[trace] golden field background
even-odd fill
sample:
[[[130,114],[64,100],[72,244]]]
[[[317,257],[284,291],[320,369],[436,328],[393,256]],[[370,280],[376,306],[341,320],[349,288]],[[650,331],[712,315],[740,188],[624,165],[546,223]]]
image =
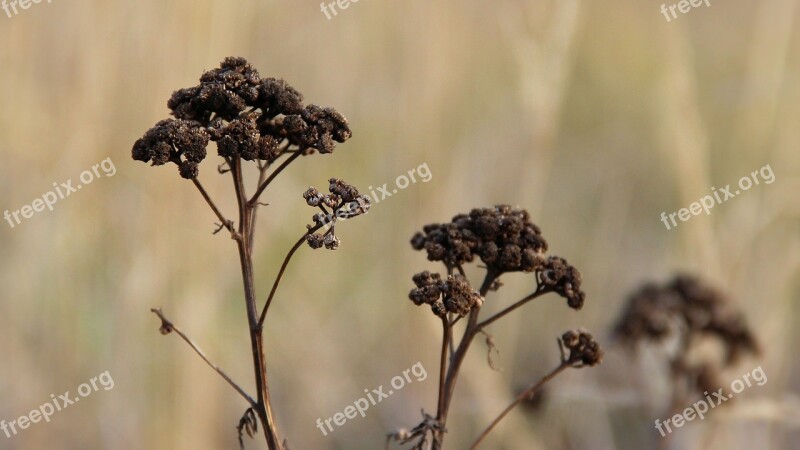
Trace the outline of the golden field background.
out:
[[[658,3],[615,0],[452,2],[362,0],[328,21],[316,2],[283,0],[120,2],[54,0],[37,4],[10,19],[0,10],[0,210],[15,210],[109,156],[118,170],[15,227],[0,225],[0,418],[9,421],[108,369],[116,383],[9,439],[0,433],[0,449],[235,449],[235,426],[245,407],[236,394],[175,336],[161,336],[149,308],[158,306],[239,382],[253,386],[236,245],[222,234],[212,236],[214,218],[193,187],[172,166],[151,168],[130,159],[130,145],[167,112],[166,101],[173,90],[194,85],[200,74],[230,54],[244,56],[265,76],[283,77],[313,103],[334,107],[349,118],[355,136],[330,155],[302,158],[270,187],[260,216],[255,258],[259,290],[265,294],[282,259],[314,213],[299,196],[308,185],[323,187],[332,175],[362,187],[382,185],[426,162],[434,175],[375,205],[369,214],[340,226],[341,247],[336,252],[301,250],[293,260],[268,321],[266,337],[277,421],[292,449],[379,449],[387,432],[418,424],[421,409],[434,411],[440,330],[434,315],[407,300],[412,273],[436,267],[407,244],[414,231],[474,207],[505,203],[528,208],[555,253],[581,269],[588,300],[577,314],[556,297],[528,306],[491,330],[500,351],[497,373],[486,366],[484,342],[476,341],[460,379],[446,447],[462,450],[524,386],[558,364],[555,336],[578,325],[593,330],[608,351],[604,366],[566,373],[550,385],[542,412],[514,411],[490,437],[486,449],[652,449],[658,436],[651,423],[662,416],[664,383],[614,346],[608,332],[627,294],[645,279],[663,280],[678,270],[697,271],[730,293],[747,316],[765,350],[761,359],[748,361],[730,379],[761,364],[769,383],[743,392],[735,404],[673,434],[673,449],[797,449],[800,375],[797,358],[800,276],[800,3],[794,0],[714,2],[666,23]],[[774,170],[776,182],[755,188],[668,232],[658,219],[662,211],[673,212],[767,164]],[[418,361],[425,366],[429,379],[412,384],[325,437],[314,426]],[[217,175],[210,156],[199,176],[223,210],[234,216],[230,178]],[[504,277],[506,287],[486,301],[490,310],[517,299],[533,287],[531,276]],[[260,435],[247,448],[265,448]]]

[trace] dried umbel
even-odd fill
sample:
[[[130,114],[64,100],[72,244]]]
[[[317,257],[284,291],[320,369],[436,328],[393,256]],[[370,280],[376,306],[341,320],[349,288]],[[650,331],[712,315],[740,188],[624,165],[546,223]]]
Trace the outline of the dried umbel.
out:
[[[560,341],[564,347],[568,350],[568,355],[566,359],[570,364],[582,366],[583,365],[594,366],[602,362],[603,356],[603,351],[590,333],[584,330],[570,330],[563,334]]]
[[[615,334],[624,342],[631,344],[645,340],[660,341],[677,333],[682,335],[682,341],[703,337],[717,338],[725,347],[725,364],[734,364],[742,355],[757,353],[758,347],[753,334],[747,326],[742,313],[729,301],[727,297],[698,278],[688,275],[678,275],[670,282],[662,286],[649,283],[632,294],[615,328]]]
[[[476,256],[487,266],[487,274],[491,274],[489,290],[496,290],[501,286],[499,278],[503,273],[520,272],[535,272],[538,286],[543,290],[557,293],[566,299],[569,306],[575,310],[582,308],[586,295],[581,289],[581,273],[561,257],[544,255],[548,247],[539,227],[532,223],[528,212],[505,205],[499,205],[491,208],[473,209],[470,213],[455,216],[449,224],[428,224],[411,238],[411,245],[416,250],[425,250],[430,261],[441,261],[450,272],[474,261]]]
[[[440,382],[436,417],[423,413],[425,420],[414,429],[414,433],[393,433],[388,436],[402,445],[413,441],[413,450],[426,448],[441,449],[445,434],[447,417],[461,365],[472,342],[478,334],[485,334],[490,353],[489,364],[493,368],[491,351],[496,349],[493,338],[484,330],[491,325],[530,301],[550,293],[555,293],[567,299],[568,306],[576,310],[582,308],[586,295],[581,289],[581,276],[578,270],[561,257],[545,255],[548,247],[540,229],[531,220],[527,211],[505,205],[488,208],[473,209],[470,213],[457,215],[448,223],[427,225],[410,240],[413,249],[425,251],[429,260],[442,262],[447,275],[428,271],[419,272],[413,276],[414,287],[407,296],[416,306],[427,305],[443,325],[440,366]],[[559,341],[562,357],[561,364],[541,380],[524,391],[478,438],[472,448],[478,446],[493,427],[513,408],[536,393],[544,384],[563,370],[598,365],[602,360],[603,352],[589,333],[584,331],[566,332]],[[481,319],[480,314],[488,293],[501,289],[500,276],[516,272],[532,273],[536,287],[532,293],[500,310],[487,318]],[[477,290],[467,277],[465,267],[470,262],[485,270],[484,277]],[[454,340],[454,329],[459,322],[465,325],[461,341]],[[320,202],[318,192],[310,192],[308,196],[315,203]]]
[[[541,268],[537,270],[539,284],[557,293],[566,299],[569,307],[576,309],[581,309],[585,300],[585,293],[580,289],[581,285],[581,274],[576,268],[568,264],[566,260],[560,257],[554,256],[549,256],[544,263]]]
[[[297,156],[315,153],[332,153],[337,143],[343,143],[352,136],[347,120],[334,109],[311,105],[303,106],[303,96],[284,81],[273,78],[261,78],[258,72],[244,58],[228,57],[216,68],[202,74],[199,85],[174,91],[167,105],[175,118],[159,122],[134,144],[132,154],[135,160],[151,163],[155,166],[172,162],[178,165],[182,178],[192,179],[198,176],[198,166],[206,156],[205,149],[209,141],[216,142],[218,155],[225,158],[238,157],[244,160],[270,164],[284,154],[297,152]]]
[[[335,226],[338,220],[346,220],[367,213],[371,206],[371,201],[368,195],[360,195],[356,188],[339,179],[331,178],[329,182],[329,194],[322,194],[316,187],[310,187],[304,192],[303,197],[308,205],[319,208],[322,212],[315,214],[312,218],[314,225],[308,225],[309,233],[307,237],[307,242],[310,247],[316,249],[324,246],[328,249],[335,250],[341,241],[335,236]],[[313,234],[316,229],[331,227],[322,234]],[[330,212],[327,208],[331,208]]]
[[[429,304],[435,315],[446,319],[448,313],[460,316],[465,316],[475,307],[480,307],[483,303],[483,298],[477,291],[473,290],[467,279],[460,275],[450,275],[443,279],[440,274],[426,271],[414,275],[413,280],[417,287],[410,292],[409,297],[416,305]]]
[[[675,339],[680,345],[670,354],[668,362],[672,371],[672,376],[675,386],[673,396],[680,397],[686,395],[696,396],[705,391],[715,391],[719,385],[720,372],[738,362],[742,356],[759,354],[758,345],[752,332],[747,325],[743,315],[725,295],[699,278],[691,275],[681,274],[662,286],[650,282],[631,294],[614,329],[615,336],[632,350],[641,342],[660,343]],[[724,350],[723,360],[693,357],[690,353],[695,345],[708,339],[718,341]],[[692,392],[682,392],[687,386]]]
[[[530,222],[527,211],[513,208],[507,205],[501,205],[491,208],[474,209],[468,214],[461,214],[454,217],[450,223],[427,225],[412,238],[412,246],[417,250],[425,250],[430,261],[441,261],[448,267],[456,267],[473,261],[477,255],[489,268],[498,272],[531,271],[541,268],[544,261],[543,254],[547,249],[547,245],[538,226]]]

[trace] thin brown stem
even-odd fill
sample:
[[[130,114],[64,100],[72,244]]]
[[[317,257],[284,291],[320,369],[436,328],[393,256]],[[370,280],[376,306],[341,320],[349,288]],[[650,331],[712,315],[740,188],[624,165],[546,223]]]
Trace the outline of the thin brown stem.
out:
[[[258,391],[257,403],[254,408],[259,416],[267,443],[270,450],[283,450],[272,414],[270,394],[268,385],[266,359],[263,341],[263,336],[258,326],[258,317],[254,279],[254,272],[249,240],[251,225],[251,217],[252,207],[248,203],[244,187],[240,157],[229,160],[240,215],[239,233],[242,238],[237,241],[241,265],[247,315],[256,382]]]
[[[241,157],[236,157],[231,159],[230,163],[232,168],[231,173],[232,173],[239,211],[240,220],[239,221],[239,234],[245,238],[249,237],[249,233],[245,233],[245,230],[249,230],[249,221],[250,217],[248,204],[245,200],[247,196],[245,190],[242,171]]]
[[[449,357],[451,358],[455,351],[453,335],[453,324],[459,320],[457,319],[455,320],[449,324],[448,329],[449,351]]]
[[[258,322],[258,328],[261,329],[265,320],[267,312],[277,290],[278,286],[289,263],[293,255],[305,241],[307,236],[318,230],[322,226],[318,224],[311,228],[295,243],[286,256],[273,283],[270,293],[260,315]]]
[[[539,390],[544,384],[551,380],[567,368],[572,367],[570,363],[566,361],[562,361],[562,363],[555,369],[544,377],[537,383],[530,386],[517,396],[513,402],[507,406],[503,412],[486,428],[471,446],[470,450],[476,449],[479,445],[505,416],[518,405],[526,399],[531,398],[535,392]]]
[[[548,288],[538,288],[537,290],[499,312],[481,322],[476,325],[476,331],[480,331],[489,325],[530,301],[543,295],[553,291]]]
[[[255,202],[252,206],[250,222],[250,228],[248,238],[248,251],[252,254],[254,242],[255,230],[255,226],[257,217],[257,213],[259,202]],[[265,180],[268,167],[268,164],[259,161],[258,165],[259,173],[258,183],[255,185],[260,186]]]
[[[300,152],[294,153],[272,172],[266,180],[261,183],[255,193],[249,201],[248,204],[252,206],[257,203],[260,196],[269,184],[287,167],[296,159],[301,156],[302,156],[303,152],[301,150]]]
[[[203,351],[184,333],[169,320],[165,316],[160,308],[151,308],[151,312],[157,315],[162,322],[161,329],[162,334],[167,334],[172,331],[175,331],[200,357],[243,397],[252,407],[258,403],[235,382],[218,366],[209,360]]]
[[[445,385],[439,400],[440,410],[438,411],[436,419],[440,427],[437,436],[434,436],[433,449],[437,450],[441,449],[449,408],[452,398],[460,369],[470,345],[473,340],[476,333],[475,327],[478,321],[480,309],[476,307],[470,312],[467,325],[458,347],[451,357],[445,380]],[[488,292],[492,284],[500,274],[488,270],[479,291],[481,296],[485,296]]]
[[[222,226],[228,230],[231,234],[232,238],[237,240],[242,237],[234,230],[232,221],[226,219],[216,205],[212,200],[207,192],[196,177],[192,179],[193,183],[199,191],[207,203],[220,221]]]
[[[442,345],[440,359],[440,370],[437,413],[437,417],[441,416],[445,405],[443,404],[444,398],[445,383],[447,370],[448,352],[450,348],[450,343],[452,335],[451,328],[449,320],[446,317],[442,319],[443,332]]]

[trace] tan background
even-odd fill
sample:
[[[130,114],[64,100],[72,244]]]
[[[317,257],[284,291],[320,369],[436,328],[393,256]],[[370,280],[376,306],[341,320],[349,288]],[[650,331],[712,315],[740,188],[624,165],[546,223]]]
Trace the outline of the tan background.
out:
[[[355,136],[332,155],[303,159],[270,188],[259,224],[256,260],[259,289],[265,293],[281,259],[313,214],[298,195],[310,184],[322,187],[331,175],[363,187],[380,185],[426,162],[434,176],[376,205],[370,214],[341,226],[342,247],[336,252],[302,250],[290,268],[268,323],[269,364],[278,422],[294,449],[376,449],[388,431],[418,423],[420,409],[434,410],[439,332],[435,317],[407,300],[411,273],[433,267],[407,244],[415,229],[477,206],[506,203],[528,208],[556,254],[567,258],[583,272],[588,304],[577,314],[555,297],[530,306],[493,330],[502,373],[486,367],[484,343],[477,341],[459,384],[447,447],[460,450],[525,385],[557,364],[554,336],[568,328],[586,325],[607,345],[608,361],[597,369],[569,372],[552,384],[543,414],[512,413],[484,448],[650,449],[657,436],[651,421],[661,416],[659,386],[609,343],[608,332],[626,294],[645,279],[664,280],[676,270],[698,270],[734,296],[765,345],[765,355],[732,375],[763,365],[770,382],[744,392],[738,405],[675,433],[675,448],[788,449],[797,438],[798,345],[800,140],[800,4],[792,0],[711,2],[667,24],[657,2],[612,0],[452,2],[362,0],[328,21],[316,2],[294,0],[85,2],[58,1],[38,3],[10,19],[0,11],[0,210],[14,210],[110,156],[118,174],[97,181],[17,227],[0,226],[0,419],[11,420],[108,369],[116,384],[8,440],[0,433],[1,449],[236,449],[234,428],[245,406],[240,399],[175,336],[162,337],[149,307],[160,306],[222,366],[249,388],[251,373],[237,256],[231,240],[210,234],[215,219],[189,183],[179,178],[174,167],[151,168],[130,159],[130,146],[148,127],[167,115],[166,100],[174,89],[190,85],[227,55],[244,55],[266,76],[284,77],[314,103],[333,106],[349,117]],[[674,211],[769,163],[777,181],[756,188],[668,232],[658,219],[661,211]],[[314,425],[419,361],[430,378],[412,384],[324,438]],[[234,214],[229,178],[216,175],[210,160],[201,167],[201,178],[225,211]],[[506,286],[488,307],[513,301],[533,287],[531,278],[505,277]],[[247,448],[264,448],[260,438]]]

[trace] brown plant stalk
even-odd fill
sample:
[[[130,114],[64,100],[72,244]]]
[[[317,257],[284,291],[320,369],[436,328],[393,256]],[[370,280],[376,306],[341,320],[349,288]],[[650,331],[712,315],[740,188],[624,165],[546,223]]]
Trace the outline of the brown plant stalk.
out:
[[[370,206],[369,197],[360,195],[356,189],[339,179],[330,178],[329,194],[322,194],[312,187],[302,194],[307,204],[321,209],[324,214],[316,214],[299,240],[291,247],[276,276],[268,296],[260,310],[256,292],[253,257],[257,212],[262,203],[260,199],[274,179],[301,156],[332,153],[336,142],[342,143],[351,136],[346,119],[333,109],[303,104],[301,95],[282,80],[260,77],[255,69],[242,58],[225,58],[219,68],[203,73],[198,86],[175,91],[167,104],[175,118],[160,121],[133,145],[132,158],[158,166],[173,162],[178,166],[181,177],[192,182],[219,221],[215,234],[225,228],[236,243],[239,257],[256,393],[253,397],[207,357],[189,337],[173,325],[158,308],[151,309],[162,321],[161,330],[164,334],[174,331],[248,402],[248,406],[237,427],[240,447],[244,448],[243,433],[253,437],[260,421],[269,450],[287,450],[286,440],[281,441],[273,411],[268,374],[267,354],[263,336],[265,319],[290,260],[304,241],[312,248],[337,249],[339,241],[334,232],[337,218],[349,218],[366,213]],[[199,165],[205,158],[208,141],[216,142],[218,154],[225,162],[216,169],[221,174],[230,173],[238,211],[238,222],[227,219],[198,179]],[[254,161],[259,172],[253,195],[249,196],[245,185],[244,164]],[[315,234],[319,229],[330,226],[322,235]]]
[[[443,262],[447,271],[447,277],[426,271],[414,275],[413,280],[416,286],[408,296],[417,305],[429,305],[433,313],[441,319],[443,329],[436,417],[423,413],[423,421],[409,432],[403,431],[389,434],[389,440],[393,439],[401,445],[413,443],[412,450],[442,449],[447,428],[447,421],[457,382],[463,363],[475,337],[489,326],[528,303],[549,293],[555,293],[565,298],[570,307],[577,310],[583,306],[585,295],[581,289],[581,274],[561,257],[545,256],[547,244],[537,226],[530,222],[528,212],[502,205],[491,208],[474,209],[470,213],[455,216],[450,223],[428,225],[412,239],[412,246],[418,250],[426,250],[429,260]],[[566,332],[559,341],[562,351],[562,365],[518,398],[524,398],[568,367],[580,367],[598,364],[602,359],[602,351],[590,335],[584,332]],[[537,286],[533,292],[481,321],[480,312],[488,294],[499,289],[501,276],[513,272],[534,273]],[[463,266],[479,258],[484,265],[485,273],[478,291],[472,289]],[[503,417],[522,400],[512,403],[477,440],[473,446],[477,446]],[[456,343],[453,338],[455,326],[465,318],[462,336]],[[488,351],[496,350],[491,336],[487,334]],[[564,356],[563,347],[570,349],[570,356]]]

